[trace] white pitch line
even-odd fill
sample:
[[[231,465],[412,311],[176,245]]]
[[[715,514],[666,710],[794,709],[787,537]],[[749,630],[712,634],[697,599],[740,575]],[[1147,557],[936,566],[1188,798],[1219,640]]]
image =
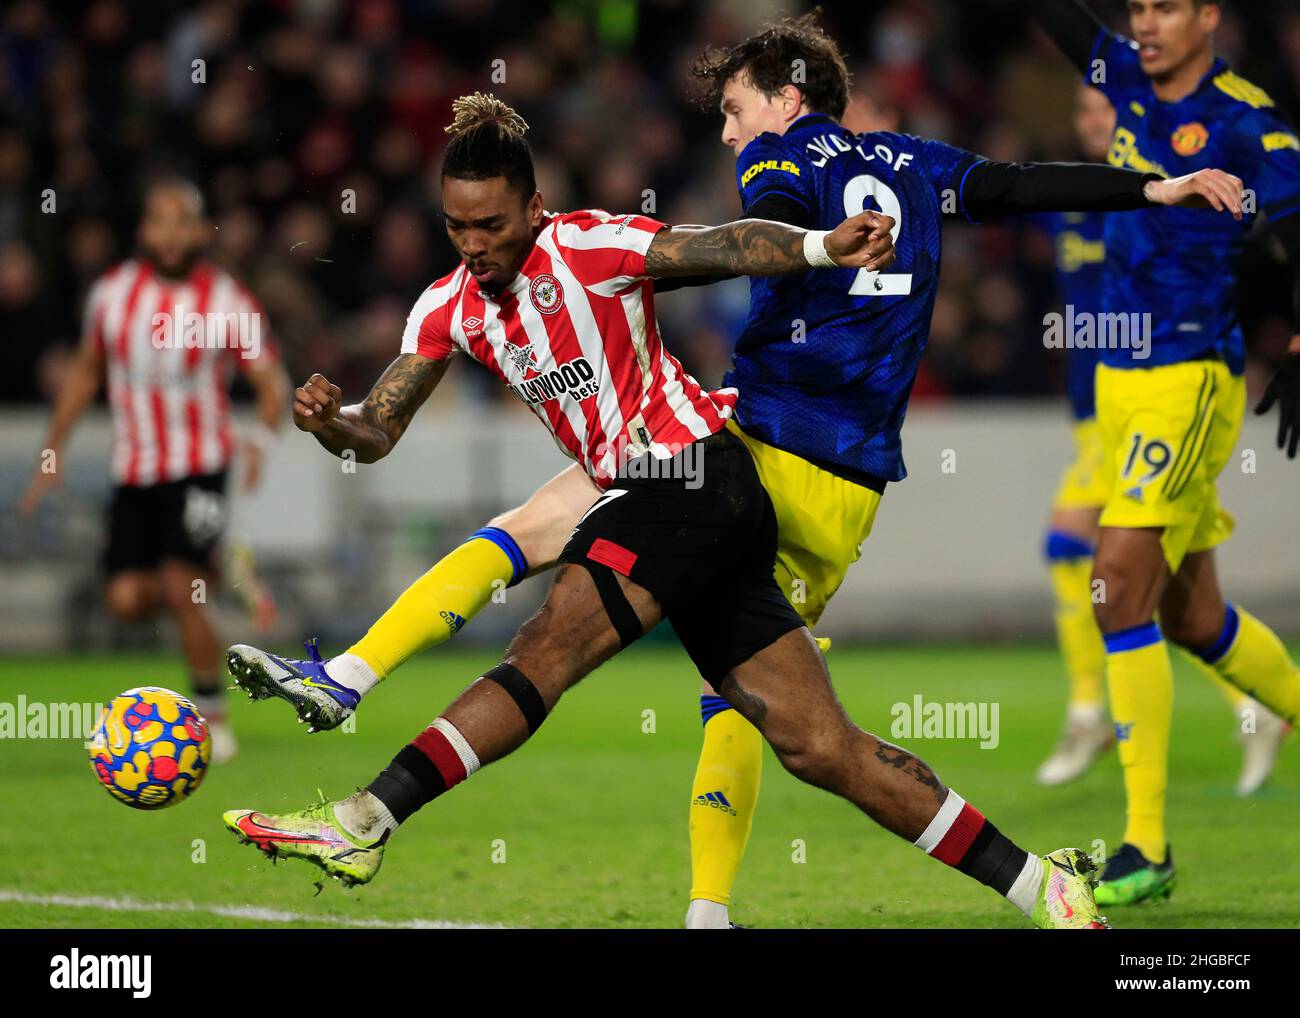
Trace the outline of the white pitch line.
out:
[[[198,904],[190,901],[165,901],[151,902],[122,897],[76,896],[59,894],[39,895],[0,888],[0,903],[8,902],[44,907],[61,907],[133,913],[175,913],[206,914],[258,922],[294,924],[322,924],[358,928],[397,929],[501,929],[506,927],[484,924],[463,924],[440,920],[420,920],[390,921],[373,918],[357,918],[334,914],[308,914],[248,905],[236,906]]]

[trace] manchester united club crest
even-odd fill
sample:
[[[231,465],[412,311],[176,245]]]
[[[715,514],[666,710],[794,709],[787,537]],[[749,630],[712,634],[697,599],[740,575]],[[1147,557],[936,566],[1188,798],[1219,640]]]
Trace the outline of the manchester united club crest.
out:
[[[1171,144],[1174,151],[1180,156],[1189,157],[1197,154],[1203,150],[1208,142],[1209,132],[1205,125],[1199,122],[1194,122],[1180,126],[1176,129],[1171,138]]]
[[[530,288],[530,295],[533,306],[541,313],[549,315],[558,312],[564,304],[564,295],[560,282],[551,274],[541,274],[533,279]]]

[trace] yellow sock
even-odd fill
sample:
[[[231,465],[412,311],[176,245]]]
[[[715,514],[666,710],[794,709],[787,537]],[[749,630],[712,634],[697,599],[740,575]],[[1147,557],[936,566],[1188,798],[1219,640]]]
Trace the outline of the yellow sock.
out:
[[[728,904],[749,837],[760,786],[763,738],[757,730],[719,697],[705,694],[700,698],[704,724],[704,742],[692,787],[689,828],[692,866],[691,898]]]
[[[528,566],[513,539],[500,528],[484,528],[443,558],[402,593],[389,609],[373,624],[365,636],[347,651],[365,661],[381,679],[416,653],[450,638],[486,605],[495,591],[523,578]]]
[[[1220,676],[1248,696],[1252,697],[1291,724],[1296,725],[1300,715],[1300,674],[1281,641],[1267,626],[1243,609],[1228,605],[1223,632],[1215,645],[1199,653],[1199,657]]]
[[[1055,599],[1055,620],[1058,644],[1064,663],[1069,686],[1069,703],[1073,706],[1099,706],[1103,705],[1104,661],[1104,645],[1095,618],[1091,594],[1092,558],[1052,559],[1049,568]]]
[[[1107,674],[1112,716],[1115,721],[1119,756],[1123,771],[1127,803],[1127,824],[1123,841],[1135,845],[1152,863],[1161,863],[1166,859],[1167,842],[1164,826],[1169,741],[1172,722],[1173,688],[1172,666],[1167,647],[1155,622],[1106,636]]]
[[[1195,652],[1184,648],[1180,648],[1184,653],[1187,661],[1219,691],[1235,714],[1239,715],[1249,698],[1245,692],[1226,680],[1221,676]]]

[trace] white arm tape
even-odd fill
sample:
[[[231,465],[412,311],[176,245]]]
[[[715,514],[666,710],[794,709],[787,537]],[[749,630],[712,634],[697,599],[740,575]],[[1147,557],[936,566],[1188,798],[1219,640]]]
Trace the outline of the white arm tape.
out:
[[[834,259],[826,252],[825,239],[831,231],[809,231],[805,232],[803,242],[803,253],[809,265],[814,268],[828,268],[837,266]]]

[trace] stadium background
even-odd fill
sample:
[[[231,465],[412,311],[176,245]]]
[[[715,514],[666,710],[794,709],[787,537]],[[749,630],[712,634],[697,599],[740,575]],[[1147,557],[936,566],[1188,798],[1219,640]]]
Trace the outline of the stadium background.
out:
[[[481,0],[318,0],[60,3],[18,0],[0,16],[0,555],[11,581],[0,590],[0,643],[15,649],[167,644],[168,626],[109,627],[97,597],[107,434],[103,409],[83,423],[68,452],[64,490],[27,521],[12,511],[39,448],[49,406],[77,337],[82,297],[94,277],[131,250],[142,183],[166,169],[189,174],[204,188],[217,229],[213,255],[260,295],[293,379],[320,371],[358,399],[394,353],[406,311],[420,290],[454,263],[438,217],[437,169],[450,99],[471,89],[494,89],[527,117],[547,207],[651,208],[669,222],[719,222],[737,214],[732,153],[718,142],[719,118],[689,102],[687,63],[706,44],[734,41],[768,18],[807,9],[798,2],[635,0],[546,4]],[[1047,578],[1038,558],[1042,518],[1069,447],[1060,355],[1043,349],[1041,316],[1054,305],[1050,242],[1020,223],[947,227],[941,291],[905,437],[911,477],[885,498],[876,536],[825,623],[839,639],[1047,635],[1050,630]],[[287,428],[258,497],[236,499],[233,540],[251,545],[282,605],[279,640],[319,632],[326,645],[349,639],[409,580],[465,534],[563,466],[542,428],[476,365],[461,362],[391,460],[352,475]],[[1001,159],[1072,158],[1072,75],[1058,52],[1004,0],[899,0],[891,3],[823,4],[827,25],[845,47],[858,89],[849,121],[934,136]],[[1255,474],[1230,469],[1224,483],[1243,530],[1224,558],[1229,587],[1283,631],[1300,632],[1294,589],[1300,556],[1292,525],[1300,475],[1273,451],[1267,426],[1251,422],[1242,444],[1259,452]],[[1295,112],[1300,91],[1300,8],[1281,0],[1232,5],[1217,44],[1235,67]],[[702,381],[717,382],[748,301],[745,281],[667,295],[659,301],[665,336]],[[1242,295],[1254,394],[1289,338],[1286,277],[1278,248],[1261,239],[1247,254]],[[499,642],[537,602],[542,584],[532,580],[463,634],[464,641]],[[41,213],[42,189],[57,194],[57,213]],[[342,211],[344,188],[356,192],[355,212]],[[945,450],[955,453],[955,474],[941,470]],[[1093,5],[1118,20],[1122,4]],[[230,632],[242,625],[225,597]]]

